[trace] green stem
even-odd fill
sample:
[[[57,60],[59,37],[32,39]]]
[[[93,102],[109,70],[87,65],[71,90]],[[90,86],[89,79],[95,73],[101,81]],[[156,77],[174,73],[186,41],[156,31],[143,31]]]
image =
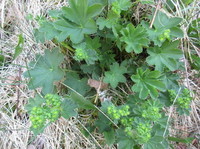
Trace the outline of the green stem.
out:
[[[61,42],[61,45],[66,48],[73,52],[74,52],[76,51],[67,44],[68,43]]]

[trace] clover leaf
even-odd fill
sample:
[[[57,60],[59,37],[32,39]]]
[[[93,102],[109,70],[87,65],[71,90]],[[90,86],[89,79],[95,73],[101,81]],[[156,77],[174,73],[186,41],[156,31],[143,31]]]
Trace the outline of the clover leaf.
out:
[[[144,71],[140,68],[137,69],[137,73],[136,75],[132,75],[131,78],[136,84],[132,86],[132,90],[136,92],[139,92],[139,97],[143,99],[146,99],[149,93],[153,99],[154,99],[158,97],[158,90],[162,90],[163,91],[165,90],[165,86],[163,82],[160,79],[161,74],[160,73],[159,71],[151,71],[148,69],[147,69]]]
[[[124,82],[122,83],[126,82],[126,79],[123,74],[127,72],[127,69],[123,66],[121,65],[120,67],[119,64],[117,62],[115,63],[114,64],[110,66],[110,71],[105,72],[105,75],[104,82],[109,83],[110,83],[112,88],[116,88],[119,82]]]
[[[135,28],[132,24],[128,24],[126,28],[121,30],[122,35],[123,35],[120,39],[121,41],[126,43],[126,45],[125,50],[130,53],[131,52],[133,51],[138,54],[142,52],[143,50],[143,46],[148,46],[149,42],[149,39],[145,37],[147,37],[147,36],[146,32],[144,28],[140,26],[138,26]]]
[[[29,84],[28,82],[29,89],[34,89],[38,87],[42,87],[42,92],[45,94],[54,92],[53,91],[54,87],[53,83],[60,80],[64,77],[64,73],[60,67],[59,66],[63,60],[64,58],[64,56],[60,53],[58,48],[54,48],[52,51],[48,50],[45,50],[45,52],[44,56],[38,55],[36,57],[36,62],[32,62],[31,61],[30,66],[34,66],[33,67],[26,71],[24,74],[25,77],[29,77],[30,79]]]

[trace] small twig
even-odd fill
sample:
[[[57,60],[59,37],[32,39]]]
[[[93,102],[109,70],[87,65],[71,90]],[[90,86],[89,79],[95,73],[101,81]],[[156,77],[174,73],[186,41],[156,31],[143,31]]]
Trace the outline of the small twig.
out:
[[[156,8],[155,12],[153,17],[149,28],[152,28],[154,22],[159,8],[161,3],[161,1],[159,0],[157,5]]]
[[[118,128],[119,128],[115,122],[111,119],[100,109],[96,106],[94,107],[100,112],[109,120]]]
[[[62,85],[68,88],[80,96],[83,97],[82,95],[72,88],[65,84],[61,82]]]
[[[72,48],[66,43],[63,42],[60,44],[72,52],[76,51]]]
[[[103,149],[96,139],[95,138],[88,130],[78,119],[77,120],[79,123],[87,132],[92,138],[98,146],[102,149]]]
[[[188,78],[189,80],[188,70],[187,63],[187,59],[185,55],[184,47],[183,46],[185,42],[182,40],[181,39],[182,45],[181,43],[181,47],[183,54],[184,63],[186,75],[186,79],[187,87],[191,90],[190,84]]]
[[[2,2],[1,9],[2,7],[1,14],[1,21],[2,19],[1,23],[1,27],[3,30],[4,26],[4,17],[5,13],[4,15],[5,11],[5,0],[3,0]]]
[[[94,102],[96,104],[98,99],[101,87],[102,83],[102,77],[100,80],[100,84],[97,90],[96,89],[97,92]]]

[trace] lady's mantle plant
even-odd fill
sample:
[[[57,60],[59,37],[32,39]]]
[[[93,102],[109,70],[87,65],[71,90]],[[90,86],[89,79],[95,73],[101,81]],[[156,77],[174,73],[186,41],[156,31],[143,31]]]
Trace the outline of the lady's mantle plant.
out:
[[[36,55],[36,61],[30,63],[29,68],[24,76],[30,78],[29,83],[29,88],[32,89],[42,88],[41,93],[34,98],[30,100],[26,107],[30,115],[30,119],[32,123],[32,129],[35,134],[41,133],[46,126],[55,121],[60,117],[69,118],[77,115],[77,112],[86,113],[92,113],[91,119],[88,122],[90,126],[95,126],[97,131],[103,134],[108,145],[115,145],[122,149],[142,148],[149,149],[164,149],[169,148],[168,131],[168,118],[164,112],[165,107],[175,104],[179,112],[188,112],[191,100],[190,93],[187,88],[181,90],[176,75],[175,71],[182,69],[182,63],[178,60],[184,55],[179,48],[179,40],[183,35],[179,25],[182,20],[176,17],[168,17],[164,12],[159,10],[156,14],[153,8],[150,15],[142,14],[138,24],[133,16],[140,1],[122,0],[69,0],[69,6],[63,7],[59,10],[53,10],[49,11],[50,19],[39,21],[41,27],[35,30],[34,34],[37,42],[53,41],[57,47],[50,50],[46,49],[44,55]],[[123,99],[113,95],[112,101],[107,100],[106,95],[102,96],[101,101],[97,102],[99,91],[95,92],[87,83],[88,78],[101,82],[100,84],[108,83],[113,91],[123,96]],[[69,61],[68,69],[61,67],[61,63],[68,64]],[[96,89],[104,90],[101,85],[97,85]],[[130,91],[126,91],[127,86],[132,86]],[[55,85],[56,81],[63,86]],[[123,93],[120,88],[125,88]]]

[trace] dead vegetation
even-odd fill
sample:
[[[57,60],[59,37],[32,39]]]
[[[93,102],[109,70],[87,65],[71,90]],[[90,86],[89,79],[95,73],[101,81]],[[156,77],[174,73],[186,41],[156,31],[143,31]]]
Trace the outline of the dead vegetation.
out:
[[[2,67],[0,67],[0,149],[26,149],[24,148],[32,149],[61,149],[59,148],[68,149],[78,149],[87,148],[89,149],[96,148],[96,143],[98,147],[98,141],[102,140],[101,136],[95,135],[96,139],[94,138],[90,140],[84,136],[78,128],[80,128],[80,122],[75,119],[66,120],[61,118],[55,123],[47,128],[43,134],[35,138],[29,130],[30,124],[28,117],[24,108],[24,106],[27,102],[28,98],[33,97],[34,93],[28,89],[22,74],[25,71],[27,63],[34,58],[35,54],[43,52],[47,45],[39,44],[34,41],[33,30],[38,25],[36,21],[32,20],[27,20],[26,17],[32,13],[33,17],[40,16],[46,16],[47,11],[51,9],[59,8],[64,5],[66,5],[66,1],[60,0],[43,0],[45,1],[37,0],[1,0],[0,9],[0,49],[6,59]],[[169,109],[170,118],[173,119],[173,126],[171,129],[171,135],[178,135],[181,137],[196,137],[191,148],[195,149],[200,148],[200,103],[199,94],[196,94],[191,105],[192,110],[190,116],[179,116],[175,113],[173,108]],[[200,83],[199,78],[195,78],[194,74],[199,73],[190,71],[186,59],[184,59],[187,70],[184,74],[186,84],[190,89],[199,93],[200,91]],[[14,48],[17,44],[18,40],[18,35],[22,33],[24,35],[25,41],[24,49],[21,55],[16,60],[12,61],[12,56],[14,52]],[[173,14],[183,18],[186,12],[181,10],[178,6],[182,4],[177,4],[177,13]],[[193,19],[187,20],[183,26],[183,31],[187,30],[187,26]],[[183,45],[191,40],[185,32],[185,37],[183,40]],[[192,14],[199,12],[195,9],[192,9],[187,11]],[[185,149],[185,145],[178,144],[177,148]],[[190,45],[188,48],[183,46],[183,50],[188,50],[195,45]],[[194,3],[199,8],[199,4],[196,0]],[[54,46],[50,41],[47,46]],[[199,53],[199,48],[194,47],[197,52]]]

